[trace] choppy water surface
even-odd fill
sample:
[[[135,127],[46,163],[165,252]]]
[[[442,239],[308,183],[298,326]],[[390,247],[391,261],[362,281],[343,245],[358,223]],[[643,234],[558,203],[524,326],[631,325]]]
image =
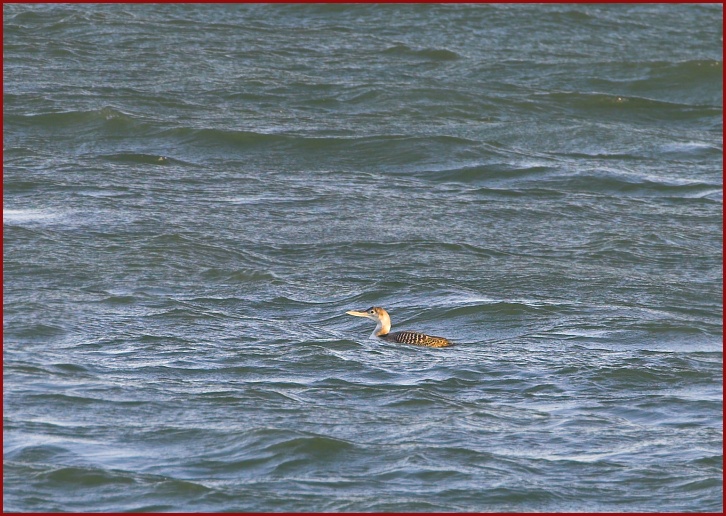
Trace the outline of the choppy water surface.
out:
[[[27,511],[721,511],[722,498],[722,6],[712,5],[5,5],[4,10],[4,510]],[[454,340],[452,349],[422,349],[368,340],[373,323],[343,313],[373,305],[387,307],[395,329],[419,329]]]

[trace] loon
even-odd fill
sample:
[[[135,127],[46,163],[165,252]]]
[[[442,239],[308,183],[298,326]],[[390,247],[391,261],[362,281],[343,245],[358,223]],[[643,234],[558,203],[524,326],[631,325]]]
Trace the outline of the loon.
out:
[[[370,318],[378,323],[370,338],[381,338],[392,342],[410,344],[437,348],[450,346],[451,342],[444,338],[411,331],[403,331],[390,333],[391,323],[389,315],[382,307],[371,307],[364,311],[351,310],[345,313],[349,315]]]

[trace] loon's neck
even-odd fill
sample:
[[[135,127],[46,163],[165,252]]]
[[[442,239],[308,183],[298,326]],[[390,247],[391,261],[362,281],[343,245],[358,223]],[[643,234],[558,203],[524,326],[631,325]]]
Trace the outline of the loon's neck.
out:
[[[386,335],[390,332],[391,325],[390,318],[387,313],[384,313],[382,317],[378,321],[377,325],[370,337],[372,339]]]

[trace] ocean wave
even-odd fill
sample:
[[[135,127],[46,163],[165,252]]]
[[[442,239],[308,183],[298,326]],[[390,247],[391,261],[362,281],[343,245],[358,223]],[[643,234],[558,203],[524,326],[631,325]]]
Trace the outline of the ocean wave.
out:
[[[632,95],[637,102],[633,107],[650,109],[662,107],[669,109],[668,115],[676,114],[676,118],[690,118],[697,115],[699,110],[691,111],[687,110],[680,117],[671,110],[677,105],[699,107],[702,111],[703,116],[717,115],[716,111],[720,111],[719,92],[722,87],[723,61],[703,59],[677,61],[631,62],[617,63],[617,69],[621,72],[614,77],[605,74],[591,78],[590,82],[597,87],[615,92],[620,92],[620,97],[625,103]],[[667,101],[665,105],[648,101],[651,98]]]
[[[34,489],[28,488],[27,484],[15,486],[17,496],[4,498],[4,510],[11,510],[19,501],[18,496],[23,497],[23,505],[45,507],[57,512],[71,512],[79,510],[96,511],[103,509],[111,511],[120,504],[128,504],[128,496],[133,496],[135,505],[128,505],[128,510],[141,512],[152,509],[161,511],[170,510],[173,506],[160,501],[171,493],[193,501],[213,491],[202,483],[159,475],[153,475],[87,464],[50,464],[9,461],[5,465],[6,470],[33,479]],[[53,494],[60,491],[67,495],[61,499]]]
[[[133,130],[140,133],[150,127],[147,121],[137,115],[131,115],[112,107],[108,106],[99,109],[84,111],[73,111],[40,113],[19,115],[11,114],[4,117],[4,122],[11,125],[16,125],[20,127],[32,127],[39,130],[44,130],[57,132],[62,127],[64,132],[72,128],[78,129],[107,127],[112,130]]]
[[[576,111],[590,117],[596,114],[600,117],[607,116],[612,117],[635,116],[672,122],[694,120],[712,117],[720,117],[722,113],[722,108],[712,105],[703,105],[686,102],[678,102],[653,98],[631,94],[617,94],[592,92],[554,92],[534,95],[543,96],[557,108]]]
[[[543,180],[549,187],[564,191],[602,193],[613,195],[625,195],[671,198],[695,198],[707,200],[717,200],[722,193],[722,185],[718,184],[689,180],[656,180],[653,175],[647,178],[629,175],[610,170],[587,170],[573,175],[561,175]]]
[[[413,172],[413,176],[422,177],[438,181],[457,182],[474,185],[485,183],[492,185],[500,185],[505,182],[528,180],[536,181],[547,177],[552,173],[556,173],[556,168],[543,164],[534,164],[530,165],[495,162],[479,165],[467,166],[458,168],[439,170],[425,170]]]
[[[188,164],[188,163],[175,159],[163,156],[140,153],[127,152],[129,153],[118,153],[99,156],[101,158],[112,162],[136,164],[160,165],[183,164]]]
[[[387,48],[382,52],[384,55],[388,55],[402,57],[408,57],[424,59],[436,61],[448,61],[460,59],[460,55],[456,52],[446,49],[432,48],[414,49],[403,43],[398,43],[393,46]]]
[[[289,131],[276,131],[264,132],[241,130],[184,127],[165,130],[162,135],[188,144],[192,143],[219,146],[230,146],[236,148],[290,147],[305,152],[329,152],[349,150],[354,152],[393,151],[398,149],[402,152],[410,152],[420,145],[453,147],[470,145],[474,141],[464,138],[445,135],[419,136],[409,136],[398,134],[378,134],[374,136],[332,136],[324,137],[301,134]]]

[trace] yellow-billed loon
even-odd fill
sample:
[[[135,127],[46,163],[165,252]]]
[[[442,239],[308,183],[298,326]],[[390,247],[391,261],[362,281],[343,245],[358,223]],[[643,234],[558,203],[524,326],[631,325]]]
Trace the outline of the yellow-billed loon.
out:
[[[442,337],[432,336],[417,332],[409,331],[403,331],[390,333],[391,323],[389,315],[382,307],[372,307],[364,311],[351,310],[346,312],[346,314],[361,317],[365,317],[376,321],[377,325],[370,338],[380,338],[394,342],[437,348],[450,346],[451,342]]]

